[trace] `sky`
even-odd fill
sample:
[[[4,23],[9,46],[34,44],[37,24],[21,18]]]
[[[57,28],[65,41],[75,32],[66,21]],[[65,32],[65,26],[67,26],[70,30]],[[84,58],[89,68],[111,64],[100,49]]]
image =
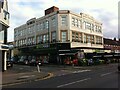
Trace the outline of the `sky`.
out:
[[[8,0],[8,6],[10,14],[10,26],[8,30],[8,42],[13,41],[14,41],[14,28],[15,28],[21,25],[26,23],[26,21],[30,19],[35,17],[38,18],[44,16],[44,10],[50,7],[55,6],[59,8],[61,10],[71,10],[73,12],[78,13],[78,14],[82,12],[88,14],[92,16],[97,20],[103,23],[103,36],[106,38],[114,38],[114,37],[118,38],[118,4],[119,0]]]

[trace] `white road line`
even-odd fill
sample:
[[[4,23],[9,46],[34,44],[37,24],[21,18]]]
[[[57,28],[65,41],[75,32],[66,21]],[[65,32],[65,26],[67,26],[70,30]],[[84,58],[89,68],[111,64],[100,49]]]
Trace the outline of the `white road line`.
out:
[[[23,78],[34,77],[36,75],[31,75],[29,76],[22,76],[18,78]]]
[[[101,77],[111,74],[113,72],[108,72],[110,73],[101,74]]]
[[[83,72],[92,71],[90,70],[78,70],[80,71],[75,71],[72,73],[78,73]]]
[[[90,79],[92,78],[87,78],[85,79],[84,79],[77,81],[65,84],[57,86],[57,88],[63,87],[66,86],[73,84],[80,82],[82,82]]]

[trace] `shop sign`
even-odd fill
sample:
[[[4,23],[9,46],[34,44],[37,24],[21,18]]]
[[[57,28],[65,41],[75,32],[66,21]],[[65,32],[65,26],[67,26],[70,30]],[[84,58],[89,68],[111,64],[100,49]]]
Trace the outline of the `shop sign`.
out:
[[[39,44],[41,45],[37,45],[36,48],[48,48],[50,46],[47,44]]]

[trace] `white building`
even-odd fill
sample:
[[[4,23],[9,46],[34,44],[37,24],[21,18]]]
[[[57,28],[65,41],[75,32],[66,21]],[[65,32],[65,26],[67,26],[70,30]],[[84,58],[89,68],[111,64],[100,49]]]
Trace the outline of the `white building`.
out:
[[[21,47],[23,48],[24,46],[43,45],[43,46],[47,43],[49,42],[50,44],[57,43],[69,43],[71,49],[77,49],[84,50],[84,52],[93,52],[97,49],[103,49],[103,36],[102,23],[98,21],[90,15],[83,13],[78,14],[73,12],[69,10],[60,10],[56,7],[54,6],[46,10],[45,11],[45,16],[38,18],[33,18],[29,20],[24,24],[15,28],[14,31],[14,36],[15,46],[20,48]]]

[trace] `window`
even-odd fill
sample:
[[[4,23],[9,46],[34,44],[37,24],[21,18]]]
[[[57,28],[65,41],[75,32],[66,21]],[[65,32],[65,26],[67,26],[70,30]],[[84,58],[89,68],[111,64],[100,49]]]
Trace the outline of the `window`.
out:
[[[81,28],[81,20],[78,20],[78,28]]]
[[[56,39],[56,32],[52,32],[52,41],[55,41]]]
[[[66,42],[67,38],[66,37],[67,33],[64,31],[62,31],[62,42]]]
[[[83,24],[83,29],[86,29],[86,21],[84,21]]]
[[[18,46],[18,41],[15,41],[15,46]]]
[[[46,36],[46,41],[48,41],[48,33]]]
[[[76,40],[77,42],[79,38],[78,37],[78,33],[76,33]]]
[[[98,30],[98,32],[102,33],[101,27],[99,25]]]
[[[4,31],[0,31],[0,43],[4,43]]]
[[[52,18],[52,27],[54,27],[56,25],[55,18]]]
[[[94,37],[95,36],[91,35],[91,43],[94,44]]]
[[[40,43],[42,42],[42,35],[41,35],[37,37],[37,42]]]
[[[72,18],[72,26],[75,26],[75,18]]]
[[[102,37],[100,37],[96,36],[96,44],[102,44]]]
[[[37,27],[37,31],[40,31],[40,24],[37,24],[36,27]]]
[[[91,35],[87,35],[87,42],[90,43],[91,43],[90,36]]]
[[[43,42],[46,43],[48,39],[48,34],[44,34],[43,37]]]
[[[99,26],[95,25],[95,31],[98,32],[98,27]]]
[[[75,26],[78,27],[78,19],[75,19]]]
[[[80,33],[79,36],[79,41],[82,42],[82,33]]]
[[[40,30],[43,30],[43,23],[41,23],[40,26]]]
[[[94,30],[94,24],[91,24],[91,28],[93,32]]]
[[[72,41],[75,41],[75,32],[72,32]]]
[[[3,12],[4,14],[4,18],[5,20],[9,19],[9,13],[8,12],[4,10]]]
[[[50,21],[46,21],[46,29],[50,28],[49,27],[49,24],[48,26],[49,22]]]
[[[91,29],[91,24],[88,22],[86,22],[86,29],[92,30]]]
[[[67,20],[66,16],[61,16],[61,23],[62,25],[66,25],[67,24]]]
[[[87,43],[87,35],[84,34],[84,43]]]
[[[43,31],[45,28],[45,22],[43,22]]]

